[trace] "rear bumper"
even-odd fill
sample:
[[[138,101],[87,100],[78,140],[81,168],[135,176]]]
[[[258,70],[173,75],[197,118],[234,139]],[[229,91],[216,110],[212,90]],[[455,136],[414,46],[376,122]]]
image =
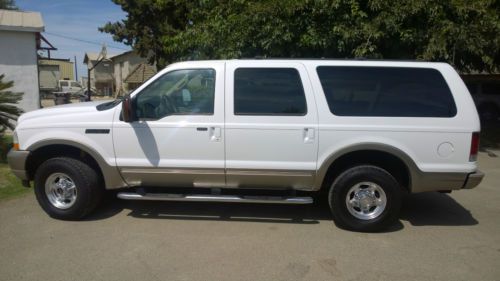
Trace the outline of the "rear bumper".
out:
[[[23,181],[25,181],[29,180],[28,174],[25,167],[26,167],[26,161],[30,153],[30,151],[24,151],[10,150],[7,156],[8,163],[13,174]]]
[[[484,173],[483,173],[479,170],[475,172],[468,175],[463,187],[463,189],[470,189],[474,188],[479,185],[484,177]]]
[[[412,177],[412,184],[411,189],[412,193],[426,192],[431,191],[443,191],[450,190],[471,189],[479,185],[483,178],[484,174],[478,170],[472,173],[452,173],[430,172],[420,172],[413,176]]]

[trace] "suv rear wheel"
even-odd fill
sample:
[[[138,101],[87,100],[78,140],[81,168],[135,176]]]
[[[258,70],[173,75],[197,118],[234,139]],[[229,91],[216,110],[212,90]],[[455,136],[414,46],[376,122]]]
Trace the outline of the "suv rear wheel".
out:
[[[98,204],[102,195],[102,188],[100,182],[98,173],[88,165],[76,159],[63,157],[48,159],[40,165],[35,175],[35,193],[37,200],[46,213],[53,218],[65,220],[74,220],[81,219],[92,211]]]
[[[399,212],[401,205],[401,187],[395,178],[385,170],[375,166],[366,165],[349,168],[338,176],[333,183],[330,189],[328,198],[335,222],[341,227],[352,230],[370,232],[383,230],[395,222],[398,218]]]

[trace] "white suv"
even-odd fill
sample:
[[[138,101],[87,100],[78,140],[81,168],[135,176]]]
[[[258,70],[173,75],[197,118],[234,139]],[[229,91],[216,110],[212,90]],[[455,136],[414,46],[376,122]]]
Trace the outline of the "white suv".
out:
[[[478,115],[471,96],[461,78],[451,66],[443,63],[333,60],[230,60],[226,61],[194,61],[171,64],[123,100],[65,105],[26,113],[20,117],[15,134],[15,148],[8,156],[11,169],[27,186],[33,180],[37,199],[44,210],[52,217],[62,219],[79,219],[90,213],[98,203],[104,189],[122,189],[118,198],[136,200],[201,201],[303,204],[312,202],[313,194],[328,200],[336,223],[345,228],[361,231],[381,230],[398,218],[402,194],[430,191],[445,191],[473,188],[479,184],[484,175],[476,169],[480,126]]]

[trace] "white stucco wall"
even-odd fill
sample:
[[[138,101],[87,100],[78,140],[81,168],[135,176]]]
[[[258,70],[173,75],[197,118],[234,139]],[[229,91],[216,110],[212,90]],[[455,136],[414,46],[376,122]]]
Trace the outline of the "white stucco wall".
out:
[[[14,81],[14,87],[8,90],[15,92],[24,92],[23,98],[19,105],[25,112],[31,111],[39,108],[39,92],[36,47],[35,33],[30,32],[5,31],[0,30],[0,74],[5,74],[4,81]]]
[[[142,58],[135,53],[131,52],[120,56],[116,56],[112,58],[114,66],[115,90],[115,94],[122,94],[127,92],[128,90],[126,83],[124,83],[125,78],[129,75],[131,71],[141,63],[145,63],[148,61],[144,58]]]

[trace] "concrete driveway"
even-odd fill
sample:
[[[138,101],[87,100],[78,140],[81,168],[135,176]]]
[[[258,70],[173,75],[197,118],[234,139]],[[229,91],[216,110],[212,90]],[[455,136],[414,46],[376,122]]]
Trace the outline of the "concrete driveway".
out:
[[[332,223],[327,209],[321,206],[288,206],[198,203],[127,202],[111,199],[86,222],[64,222],[51,219],[39,208],[33,195],[0,203],[0,280],[250,280],[500,280],[500,159],[483,154],[479,155],[481,168],[487,176],[484,182],[475,190],[458,191],[451,194],[428,193],[408,196],[405,200],[400,223],[388,232],[375,234],[355,233],[339,229]]]

